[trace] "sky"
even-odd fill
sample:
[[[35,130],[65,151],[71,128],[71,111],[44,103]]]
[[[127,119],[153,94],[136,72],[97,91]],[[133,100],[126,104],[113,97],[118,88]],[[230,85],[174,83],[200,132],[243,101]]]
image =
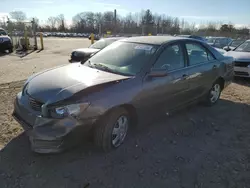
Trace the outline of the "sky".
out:
[[[86,11],[101,12],[117,10],[117,14],[124,16],[130,12],[139,12],[142,10],[150,9],[153,13],[164,14],[174,17],[183,18],[189,22],[198,24],[210,21],[220,21],[224,23],[232,22],[236,27],[245,26],[250,27],[250,14],[249,10],[250,6],[250,0],[206,0],[208,1],[200,0],[0,0],[0,22],[2,17],[8,15],[9,12],[17,10],[25,12],[28,17],[36,17],[43,22],[50,16],[56,16],[63,13],[67,21],[70,24],[72,17],[78,13]]]

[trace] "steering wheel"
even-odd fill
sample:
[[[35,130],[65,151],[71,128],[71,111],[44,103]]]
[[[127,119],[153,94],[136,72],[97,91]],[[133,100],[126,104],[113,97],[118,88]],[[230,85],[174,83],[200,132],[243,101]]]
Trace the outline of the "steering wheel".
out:
[[[172,65],[168,64],[164,64],[160,67],[164,69],[170,69],[168,68]]]

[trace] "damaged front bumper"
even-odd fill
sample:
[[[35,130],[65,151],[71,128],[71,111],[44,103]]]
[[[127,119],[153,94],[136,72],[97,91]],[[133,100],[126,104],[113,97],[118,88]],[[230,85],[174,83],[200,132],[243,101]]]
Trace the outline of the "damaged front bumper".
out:
[[[91,119],[81,120],[76,119],[72,117],[69,117],[61,119],[55,119],[42,117],[40,113],[32,110],[29,106],[28,98],[21,96],[21,93],[19,93],[16,98],[14,105],[13,117],[16,119],[26,132],[29,138],[31,144],[31,148],[34,152],[41,153],[56,153],[61,152],[74,146],[79,143],[85,134],[89,132],[96,120],[95,118]]]

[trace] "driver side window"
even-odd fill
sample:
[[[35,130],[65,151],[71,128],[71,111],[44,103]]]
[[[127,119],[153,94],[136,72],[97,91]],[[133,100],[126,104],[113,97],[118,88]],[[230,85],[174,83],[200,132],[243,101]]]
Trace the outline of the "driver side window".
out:
[[[158,69],[163,68],[167,69],[169,71],[175,70],[177,69],[184,68],[185,64],[184,61],[184,57],[182,49],[180,45],[178,44],[173,44],[171,45],[166,47],[166,49],[161,53],[153,67]]]

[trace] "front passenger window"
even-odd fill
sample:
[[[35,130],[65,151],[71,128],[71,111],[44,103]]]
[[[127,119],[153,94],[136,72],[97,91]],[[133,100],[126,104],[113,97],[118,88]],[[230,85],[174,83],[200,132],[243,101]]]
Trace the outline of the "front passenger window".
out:
[[[177,44],[176,44],[166,47],[166,48],[161,54],[154,65],[153,68],[157,68],[161,69],[164,68],[170,71],[177,69],[183,68],[185,66],[184,62],[184,58],[181,46]]]

